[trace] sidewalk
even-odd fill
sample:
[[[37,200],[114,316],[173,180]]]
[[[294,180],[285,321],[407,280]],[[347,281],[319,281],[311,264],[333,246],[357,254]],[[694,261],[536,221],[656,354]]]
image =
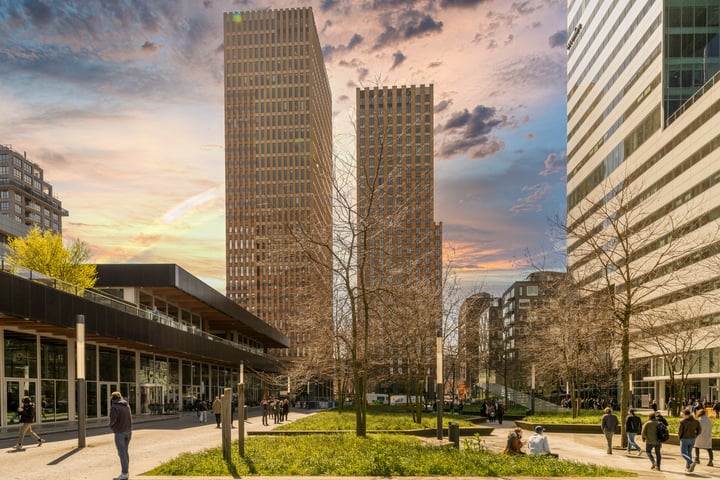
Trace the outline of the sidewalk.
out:
[[[77,449],[76,432],[42,433],[47,443],[40,447],[31,439],[26,440],[25,450],[17,451],[12,448],[17,436],[0,435],[0,480],[54,480],[59,479],[100,480],[111,479],[119,473],[119,464],[112,435],[105,427],[88,429],[87,448]],[[130,448],[130,466],[131,478],[147,480],[226,480],[231,477],[142,477],[139,475],[184,452],[197,451],[221,445],[220,430],[215,427],[212,415],[208,423],[200,424],[194,414],[186,414],[179,417],[163,418],[151,422],[136,421]],[[551,449],[563,459],[609,466],[638,473],[638,479],[720,478],[720,467],[706,467],[706,452],[702,452],[704,461],[692,474],[685,474],[678,446],[668,445],[663,447],[662,472],[651,471],[648,457],[626,456],[624,450],[616,448],[613,455],[606,455],[604,435],[548,433]],[[492,435],[483,438],[487,448],[493,451],[501,451],[509,429],[514,428],[514,423],[505,421],[503,425],[491,424],[495,429]],[[245,431],[260,431],[273,429],[274,425],[262,426],[259,408],[250,408]],[[290,412],[290,421],[312,414],[317,411],[297,410]],[[295,480],[309,480],[308,477],[266,477],[272,480],[290,479]],[[338,477],[315,477],[312,479],[333,480]],[[237,439],[237,429],[233,429],[233,438]],[[615,440],[619,447],[620,441],[619,434]],[[528,437],[532,432],[525,432],[523,436]],[[413,480],[407,476],[402,480]],[[259,480],[264,477],[250,477]]]

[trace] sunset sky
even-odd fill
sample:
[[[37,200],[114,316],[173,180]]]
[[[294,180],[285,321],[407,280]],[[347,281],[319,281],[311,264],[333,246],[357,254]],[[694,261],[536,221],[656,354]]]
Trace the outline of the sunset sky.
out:
[[[552,228],[552,219],[565,214],[565,1],[556,0],[458,0],[294,1],[144,0],[126,1],[0,0],[0,144],[10,145],[40,166],[70,215],[63,220],[64,238],[84,240],[91,248],[93,261],[101,263],[177,263],[224,293],[224,170],[222,14],[226,11],[313,6],[333,95],[336,152],[354,151],[350,121],[354,115],[355,87],[381,85],[435,84],[435,220],[444,222],[444,248],[468,291],[480,288],[498,294],[535,267],[564,269],[564,244]]]

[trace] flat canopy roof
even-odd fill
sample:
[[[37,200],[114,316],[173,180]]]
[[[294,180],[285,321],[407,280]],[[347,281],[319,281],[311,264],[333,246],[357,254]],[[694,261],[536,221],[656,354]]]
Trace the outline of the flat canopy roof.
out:
[[[236,330],[241,334],[257,341],[269,348],[287,348],[290,340],[285,335],[184,269],[176,264],[97,264],[98,277],[96,288],[110,288],[139,287],[202,316],[209,324],[210,330]]]

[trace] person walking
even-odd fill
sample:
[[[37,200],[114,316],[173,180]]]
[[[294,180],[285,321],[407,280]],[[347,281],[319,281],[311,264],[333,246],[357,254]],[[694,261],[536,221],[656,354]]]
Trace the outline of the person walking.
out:
[[[700,424],[692,415],[690,409],[685,409],[683,412],[684,419],[680,421],[678,428],[678,437],[680,444],[681,455],[686,462],[685,471],[688,472],[692,472],[695,467],[692,456],[692,451],[697,437],[701,432]]]
[[[635,441],[636,435],[641,433],[642,426],[641,419],[635,415],[635,411],[631,408],[626,418],[625,425],[628,442],[627,449],[627,454],[630,455],[633,448],[637,449],[638,456],[642,455],[643,452],[641,448]]]
[[[609,407],[604,408],[604,414],[601,420],[601,429],[604,434],[606,438],[607,444],[607,454],[612,454],[612,447],[613,437],[617,430],[619,423],[617,416],[612,413],[612,409]]]
[[[217,427],[215,428],[221,428],[220,424],[221,422],[221,418],[222,404],[220,399],[219,396],[216,396],[213,402],[212,406],[213,414],[214,412]]]
[[[497,419],[500,426],[503,422],[503,418],[505,414],[505,410],[504,406],[500,403],[498,403],[496,409]]]
[[[695,458],[694,463],[699,464],[700,462],[699,457],[700,449],[705,449],[708,453],[708,461],[707,466],[713,466],[712,434],[712,421],[707,414],[706,410],[701,408],[696,413],[696,419],[698,420],[701,430],[694,443]]]
[[[121,465],[121,473],[113,480],[127,480],[129,477],[129,445],[132,435],[132,417],[131,408],[120,392],[116,391],[111,394],[111,406],[109,416],[109,426],[114,434],[115,443]]]
[[[546,430],[541,426],[535,426],[535,433],[527,441],[528,451],[528,455],[550,456],[558,459],[558,454],[551,453],[549,445],[548,438],[542,434]]]
[[[263,398],[261,405],[262,415],[262,423],[265,427],[269,425],[268,420],[268,416],[269,406],[267,398]]]
[[[659,422],[657,418],[657,413],[653,412],[649,414],[648,419],[642,427],[641,433],[641,437],[646,447],[646,453],[651,463],[651,470],[661,471],[661,451],[662,443],[658,440],[657,430]],[[655,454],[653,457],[653,450]]]
[[[32,425],[35,420],[35,413],[36,409],[34,404],[29,396],[25,396],[22,400],[22,405],[16,409],[19,416],[19,422],[21,423],[21,427],[19,433],[18,441],[15,447],[18,450],[23,448],[22,444],[27,433],[29,433],[38,443],[40,447],[45,441],[32,430]]]
[[[204,400],[200,399],[197,405],[197,409],[199,422],[204,423],[208,422],[207,421],[207,405]]]

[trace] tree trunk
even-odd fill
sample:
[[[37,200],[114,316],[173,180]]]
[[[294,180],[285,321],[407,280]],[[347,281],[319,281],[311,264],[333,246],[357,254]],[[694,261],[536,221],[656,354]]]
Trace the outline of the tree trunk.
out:
[[[625,419],[628,415],[629,403],[630,387],[629,383],[630,379],[630,361],[629,357],[630,341],[630,336],[629,332],[630,324],[630,315],[627,311],[622,319],[621,330],[621,354],[620,377],[621,386],[620,405],[621,447],[626,448],[628,443],[625,425]]]

